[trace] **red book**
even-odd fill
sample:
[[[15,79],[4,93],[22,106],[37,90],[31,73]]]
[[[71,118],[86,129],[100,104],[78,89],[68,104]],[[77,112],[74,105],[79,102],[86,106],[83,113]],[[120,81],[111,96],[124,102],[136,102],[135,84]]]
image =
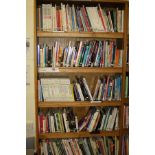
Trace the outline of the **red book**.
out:
[[[88,17],[87,17],[85,8],[84,5],[81,9],[82,14],[84,18],[85,23],[88,31],[90,32],[91,31],[90,26],[88,21]]]
[[[40,133],[43,133],[43,122],[44,116],[45,115],[41,114],[39,116],[39,121],[40,129]]]
[[[104,31],[106,31],[106,29],[104,21],[102,14],[102,10],[100,6],[99,4],[99,6],[98,12],[100,19],[101,17],[102,26],[103,24]]]
[[[60,31],[60,13],[58,9],[56,11],[57,24],[57,30]]]
[[[116,49],[115,56],[115,66],[116,68],[119,64],[119,61],[120,53],[119,49]]]

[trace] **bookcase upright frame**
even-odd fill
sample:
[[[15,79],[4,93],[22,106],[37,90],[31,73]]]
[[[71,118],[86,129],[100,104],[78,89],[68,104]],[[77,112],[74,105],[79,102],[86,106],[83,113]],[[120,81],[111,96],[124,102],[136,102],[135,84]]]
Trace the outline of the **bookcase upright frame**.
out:
[[[66,0],[68,1],[62,0],[34,0],[34,83],[35,89],[34,87],[35,93],[35,108],[36,136],[35,140],[36,148],[37,153],[39,154],[39,139],[56,138],[78,138],[82,137],[103,136],[118,136],[120,137],[126,134],[129,134],[129,129],[124,129],[123,126],[123,108],[125,103],[129,103],[129,98],[125,98],[125,83],[126,73],[129,73],[129,68],[126,64],[127,45],[128,41],[128,23],[129,1],[127,0],[83,0],[83,2],[87,5],[88,1],[90,5],[90,3],[104,3],[117,4],[119,3],[124,5],[124,32],[57,32],[48,32],[38,31],[36,28],[36,14],[37,2],[44,3],[42,2],[51,3],[58,3],[62,2],[73,3],[77,3],[81,1],[79,0]],[[76,37],[81,38],[103,38],[110,39],[108,38],[119,39],[123,39],[123,44],[124,50],[122,68],[78,68],[80,67],[69,68],[61,67],[60,72],[69,74],[78,72],[79,73],[90,73],[92,76],[92,73],[120,73],[122,76],[122,87],[121,100],[119,101],[105,101],[101,103],[96,105],[95,103],[85,102],[79,102],[75,101],[71,103],[69,102],[39,102],[38,99],[38,73],[36,51],[37,42],[38,38],[45,38],[43,37],[50,38],[72,38]],[[90,107],[92,106],[102,106],[100,107],[109,106],[118,106],[120,111],[119,114],[120,114],[119,119],[120,123],[119,124],[120,126],[118,131],[104,131],[100,133],[91,133],[83,131],[84,132],[74,133],[49,133],[39,134],[38,127],[38,109],[40,108],[44,109],[48,108],[67,107]],[[119,138],[119,155],[121,155],[121,151],[122,143],[121,138]]]

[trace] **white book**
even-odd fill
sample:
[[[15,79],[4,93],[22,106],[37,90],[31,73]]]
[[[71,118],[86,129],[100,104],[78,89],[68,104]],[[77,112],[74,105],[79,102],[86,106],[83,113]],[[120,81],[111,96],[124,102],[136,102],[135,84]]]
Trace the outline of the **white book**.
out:
[[[74,46],[72,49],[72,54],[71,63],[71,67],[75,66],[74,65],[74,61],[75,53],[76,51]]]
[[[58,149],[56,145],[56,142],[53,142],[53,144],[54,150],[56,155],[59,155]]]
[[[70,155],[74,154],[73,153],[70,145],[69,144],[69,140],[66,140],[66,144],[69,154]]]
[[[77,89],[80,96],[81,101],[84,101],[84,97],[79,83],[76,83]]]
[[[46,29],[46,20],[45,16],[47,16],[45,14],[46,4],[42,4],[42,27],[44,32]]]
[[[51,9],[52,5],[51,4],[47,4],[47,18],[46,16],[47,20],[47,31],[51,31],[52,29],[52,18],[51,13],[52,15],[51,11],[52,13]]]
[[[98,79],[95,89],[93,97],[93,100],[95,100],[99,91],[100,86],[101,82],[101,81],[102,80]]]
[[[87,12],[92,26],[92,28],[94,32],[103,32],[104,30],[101,20],[99,17],[99,16],[98,12],[97,7],[86,7]]]
[[[75,116],[75,120],[76,126],[77,132],[78,130],[78,118],[79,117]]]
[[[92,102],[93,98],[92,96],[89,88],[85,78],[83,78],[83,82],[85,86],[85,88],[86,88],[88,93],[90,97],[90,99]]]
[[[63,117],[65,126],[66,132],[70,132],[69,123],[67,119],[66,112],[63,112]]]
[[[53,142],[49,142],[52,154],[53,155],[54,155],[54,149],[52,143]]]
[[[97,110],[96,111],[93,116],[93,118],[92,118],[90,123],[87,129],[90,133],[91,131],[92,133],[94,125],[100,112],[101,111]]]
[[[45,142],[43,142],[43,148],[44,152],[43,150],[44,154],[44,155],[48,155],[47,147],[47,143]]]
[[[104,114],[101,121],[101,125],[99,129],[101,132],[103,130],[105,118],[106,118],[106,115]]]
[[[54,32],[57,31],[57,25],[56,12],[56,4],[53,8],[52,6],[53,10],[53,30]]]
[[[78,31],[77,22],[75,11],[75,8],[73,3],[72,8],[74,19],[74,23],[75,31]]]
[[[41,149],[40,153],[41,151],[41,155],[44,155],[44,150],[43,143],[44,142],[40,143],[40,151]]]
[[[41,85],[46,85],[59,84],[61,85],[62,84],[70,85],[71,83],[70,84],[70,79],[68,78],[43,78],[39,79],[41,80]]]
[[[116,121],[117,111],[119,110],[116,108],[114,108],[112,113],[112,117],[109,128],[111,132],[112,128],[113,129],[115,121]]]
[[[92,138],[88,139],[90,140],[90,142],[93,152],[94,155],[96,155],[97,149],[96,144]]]
[[[54,120],[54,116],[52,115],[50,116],[51,126],[51,132],[55,132],[55,126],[54,123],[55,125]]]
[[[62,26],[63,30],[62,28],[63,31],[67,31],[67,27],[66,18],[66,10],[65,5],[61,3],[61,7],[62,15]]]
[[[78,67],[78,63],[80,55],[83,42],[81,40],[80,43],[77,56],[76,63],[75,62],[75,67]]]
[[[124,10],[121,10],[121,32],[124,32]]]
[[[110,32],[110,26],[108,18],[106,14],[106,12],[104,8],[102,9],[103,17],[103,18],[105,22],[106,32]]]
[[[112,113],[109,117],[108,122],[106,128],[107,131],[111,130],[110,129],[110,125],[112,118]]]
[[[98,96],[98,100],[101,100],[102,91],[103,87],[103,83],[101,83],[99,90]]]
[[[117,31],[120,32],[121,32],[121,24],[122,26],[121,17],[121,9],[120,11],[117,7]]]
[[[115,130],[118,130],[119,126],[118,125],[119,114],[118,116],[119,112],[117,110],[117,113],[115,123]]]
[[[119,62],[119,66],[122,67],[123,54],[124,50],[119,50],[120,52]]]
[[[69,41],[69,44],[68,49],[69,49],[67,57],[66,67],[69,67],[70,66],[70,62],[69,64],[71,58],[72,52],[71,41]]]

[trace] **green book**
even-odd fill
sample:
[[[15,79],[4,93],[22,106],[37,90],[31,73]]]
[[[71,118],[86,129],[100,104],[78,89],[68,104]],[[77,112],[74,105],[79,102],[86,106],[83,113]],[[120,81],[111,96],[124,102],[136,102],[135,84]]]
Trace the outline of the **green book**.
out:
[[[127,75],[126,77],[125,90],[125,98],[129,97],[128,96],[128,89],[129,81],[129,77]]]

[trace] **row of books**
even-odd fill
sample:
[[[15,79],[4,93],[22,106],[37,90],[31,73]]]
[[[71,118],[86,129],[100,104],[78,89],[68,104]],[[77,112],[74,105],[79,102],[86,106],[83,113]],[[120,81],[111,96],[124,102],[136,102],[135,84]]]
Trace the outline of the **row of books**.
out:
[[[40,133],[44,133],[65,132],[73,132],[86,131],[90,132],[107,131],[117,130],[119,127],[118,122],[119,124],[119,112],[118,108],[114,107],[110,107],[98,108],[92,107],[94,108],[90,108],[85,116],[83,116],[78,122],[78,118],[74,113],[72,108],[66,108],[57,110],[49,111],[46,113],[40,112],[38,116],[38,123],[39,131]]]
[[[37,66],[40,67],[91,67],[122,67],[122,64],[123,50],[117,48],[116,41],[106,40],[94,40],[90,41],[77,41],[74,43],[70,42],[64,47],[58,42],[56,41],[53,46],[51,44],[50,47],[46,44],[41,45],[37,44]]]
[[[129,135],[126,135],[122,137],[122,155],[129,155]]]
[[[42,155],[118,155],[119,149],[119,141],[117,137],[105,137],[101,138],[97,137],[92,137],[94,138],[88,138],[70,139],[55,139],[51,140],[47,139],[48,140],[43,140],[40,142],[41,154]]]
[[[129,96],[129,77],[130,76],[126,75],[125,84],[125,98],[128,98]]]
[[[73,80],[73,84],[71,84],[71,82],[69,78],[42,78],[39,80],[38,81],[38,97],[39,101],[93,101],[104,101],[108,100],[109,101],[116,100],[120,100],[121,98],[121,76],[119,75],[111,76],[113,75],[110,75],[106,76],[101,76],[98,80],[96,84],[95,88],[91,93],[91,89],[90,91],[86,78],[81,76],[82,77],[75,77],[75,80]]]
[[[66,5],[61,3],[61,5],[51,4],[43,4],[37,8],[37,27],[39,30],[55,32],[64,32],[77,31],[92,32],[90,31],[97,32],[123,32],[124,28],[124,10],[117,8],[111,8],[101,7],[99,3],[98,6],[93,7],[87,6],[78,6],[70,5],[66,4]]]
[[[123,112],[123,127],[125,128],[129,128],[129,106],[128,105],[124,105]]]

